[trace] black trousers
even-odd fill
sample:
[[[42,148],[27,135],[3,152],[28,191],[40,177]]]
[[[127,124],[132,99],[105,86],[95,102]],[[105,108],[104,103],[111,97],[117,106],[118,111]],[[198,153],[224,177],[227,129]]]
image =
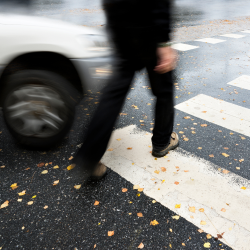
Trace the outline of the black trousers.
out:
[[[74,158],[73,162],[84,167],[90,174],[94,170],[96,165],[105,153],[114,125],[122,107],[131,84],[135,71],[146,67],[151,85],[152,92],[157,98],[155,109],[155,125],[153,131],[152,143],[155,148],[161,149],[168,145],[173,128],[174,111],[173,104],[173,94],[172,71],[165,74],[157,74],[154,70],[157,60],[154,52],[151,55],[138,61],[136,59],[131,62],[129,58],[124,58],[119,61],[117,69],[115,73],[111,79],[109,84],[103,89],[103,93],[96,111],[89,126],[82,146]]]

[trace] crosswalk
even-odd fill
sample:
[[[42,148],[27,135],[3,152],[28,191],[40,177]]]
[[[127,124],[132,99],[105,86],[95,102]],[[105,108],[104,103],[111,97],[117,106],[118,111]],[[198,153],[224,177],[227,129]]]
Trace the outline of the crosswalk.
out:
[[[138,128],[134,125],[132,125],[115,131],[112,137],[110,146],[111,150],[107,151],[102,160],[105,164],[124,178],[138,187],[143,188],[143,192],[150,197],[154,199],[195,225],[199,228],[215,237],[219,234],[223,234],[222,241],[233,249],[240,250],[248,250],[250,243],[250,197],[250,181],[238,175],[228,171],[221,166],[216,165],[209,161],[203,159],[180,148],[159,159],[152,157],[151,152],[151,134]],[[237,133],[243,138],[243,136],[250,136],[250,109],[203,94],[198,95],[175,106],[176,109],[185,113],[190,116],[199,118],[207,122],[206,126],[211,126],[215,125]],[[237,88],[250,89],[250,76],[243,75],[227,83]]]

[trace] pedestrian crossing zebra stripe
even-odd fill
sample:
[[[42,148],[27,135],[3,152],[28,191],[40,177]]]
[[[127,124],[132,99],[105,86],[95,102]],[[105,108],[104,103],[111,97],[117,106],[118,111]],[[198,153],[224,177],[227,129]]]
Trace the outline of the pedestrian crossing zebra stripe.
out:
[[[209,122],[223,127],[235,132],[239,133],[243,135],[250,136],[250,110],[246,108],[212,97],[202,94],[190,99],[175,106],[175,108],[179,110]]]
[[[225,37],[238,39],[241,38],[245,37],[245,35],[231,34],[226,34],[222,35],[219,35]]]
[[[228,83],[227,84],[237,87],[244,89],[250,90],[250,76],[246,75],[243,75],[239,77],[232,81],[231,81]]]
[[[243,250],[248,250],[250,242],[250,220],[245,218],[250,218],[250,181],[233,173],[223,174],[218,170],[219,166],[217,166],[208,161],[197,157],[181,149],[173,150],[164,158],[154,158],[151,154],[151,134],[139,129],[134,125],[114,131],[109,147],[113,150],[108,150],[101,161],[124,178],[134,184],[144,188],[143,192],[147,195],[175,212],[206,232],[216,237],[217,234],[224,233],[222,241],[234,249]],[[205,225],[201,225],[201,221],[205,221]],[[204,213],[198,210],[204,208]],[[240,188],[246,186],[246,190]],[[128,151],[127,148],[133,148]],[[177,204],[179,208],[175,208]]]
[[[196,40],[195,41],[207,43],[215,44],[227,41],[225,40],[218,39],[212,38],[205,38]]]
[[[195,46],[182,43],[175,43],[177,44],[173,44],[171,47],[176,50],[182,51],[186,51],[194,49],[199,48],[199,46]]]

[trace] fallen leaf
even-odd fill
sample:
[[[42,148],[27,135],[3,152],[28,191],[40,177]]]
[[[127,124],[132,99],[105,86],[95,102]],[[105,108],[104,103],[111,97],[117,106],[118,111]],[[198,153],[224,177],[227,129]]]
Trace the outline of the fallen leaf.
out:
[[[128,147],[127,150],[132,150],[132,147]]]
[[[172,229],[170,227],[169,231],[172,232]]]
[[[213,237],[209,234],[206,235],[207,239],[211,239]]]
[[[71,160],[73,159],[73,156],[72,156],[68,159]]]
[[[19,199],[16,201],[21,202],[22,202],[22,199]]]
[[[181,217],[178,215],[176,215],[171,217],[176,220],[177,220]]]
[[[230,135],[231,135],[235,134],[231,132]]]
[[[247,138],[241,136],[241,139],[244,140]]]
[[[144,248],[144,244],[143,243],[139,243],[141,244],[137,247],[140,249],[143,249]]]
[[[226,118],[221,118],[224,120],[226,120]]]
[[[196,134],[196,132],[195,131],[191,131],[192,134]]]
[[[200,233],[203,233],[205,231],[201,229],[196,230]]]
[[[225,151],[226,150],[230,149],[228,147],[224,147]]]
[[[127,188],[123,188],[122,191],[123,192],[127,192],[129,190]]]
[[[73,165],[69,165],[67,168],[68,171],[72,170],[73,168],[74,170],[75,164],[71,164]]]
[[[96,244],[95,243],[94,248],[96,248]]]
[[[177,185],[180,183],[176,181],[175,180],[174,184]]]
[[[138,218],[139,217],[143,217],[143,214],[141,213],[137,213]]]
[[[189,207],[189,211],[193,213],[195,213],[196,208],[194,207]]]
[[[5,165],[3,165],[0,167],[1,169],[5,168]]]
[[[154,173],[159,174],[161,172],[159,170],[155,170]]]
[[[143,188],[138,188],[138,191],[141,192],[145,189]]]
[[[185,137],[185,138],[182,139],[185,141],[189,141],[189,139]]]
[[[199,210],[200,212],[204,212],[204,208],[200,208]]]
[[[31,197],[33,198],[32,199],[36,198],[36,195],[35,195]]]
[[[46,205],[45,204],[44,209],[47,209],[49,207]]]
[[[184,134],[184,132],[183,131],[179,131],[180,134]]]
[[[74,188],[76,189],[80,189],[81,188],[81,184],[79,185],[75,185]]]
[[[223,132],[220,130],[218,130],[218,132]]]
[[[7,207],[9,205],[9,201],[7,199],[2,205],[1,203],[0,209]]]
[[[46,163],[45,166],[48,166],[48,163]]]
[[[156,200],[152,200],[152,203],[156,203]]]
[[[114,235],[114,231],[108,231],[108,236],[113,236]]]
[[[221,171],[225,174],[228,174],[230,171],[223,169],[223,171]]]
[[[141,187],[139,185],[135,185],[134,184],[133,189],[139,189]]]
[[[48,170],[45,170],[40,173],[42,174],[47,174],[48,172]]]
[[[22,196],[26,194],[26,190],[23,191],[17,194],[20,196]]]
[[[176,203],[175,208],[180,208],[181,206],[181,204],[177,204]]]
[[[115,140],[119,141],[122,139],[119,138]]]
[[[182,243],[183,246],[185,246],[185,243]]]
[[[32,205],[33,203],[33,201],[30,201],[26,204],[28,205]]]
[[[237,170],[240,170],[240,167],[236,167]]]
[[[246,187],[242,186],[241,189],[246,190]]]
[[[113,148],[110,148],[106,151],[113,151]]]
[[[52,168],[54,169],[58,169],[60,167],[57,165]]]
[[[94,205],[96,206],[99,205],[99,201],[95,201]]]
[[[149,224],[154,226],[160,224],[155,220],[154,220],[150,222],[151,223]]]
[[[189,172],[189,170],[184,170],[184,172]]]
[[[223,156],[228,157],[229,157],[229,155],[225,153],[222,153]]]
[[[140,122],[144,122],[144,120],[140,120]]]
[[[206,221],[201,221],[200,224],[202,225],[206,225]]]
[[[201,124],[202,127],[207,127],[207,124]]]
[[[50,165],[52,165],[52,162],[49,162]]]
[[[213,158],[215,156],[212,154],[210,154],[209,157]]]
[[[59,180],[55,180],[57,181],[54,181],[53,186],[57,185],[59,182]]]
[[[191,117],[188,116],[184,117],[184,119],[191,119],[189,118]]]
[[[41,163],[37,164],[37,167],[41,167],[45,165],[45,163]]]
[[[239,162],[243,162],[244,160],[245,159],[240,159]]]
[[[17,183],[15,183],[10,186],[12,189],[13,190],[17,188],[17,186],[18,188]]]
[[[221,209],[222,212],[226,212],[226,209],[224,208]]]
[[[140,197],[140,193],[138,193],[137,196]]]
[[[203,148],[201,147],[196,148],[200,150]]]
[[[210,248],[211,244],[209,242],[205,242],[207,243],[204,243],[204,247],[206,248]]]
[[[164,172],[166,172],[166,168],[165,167],[161,167],[161,171]]]

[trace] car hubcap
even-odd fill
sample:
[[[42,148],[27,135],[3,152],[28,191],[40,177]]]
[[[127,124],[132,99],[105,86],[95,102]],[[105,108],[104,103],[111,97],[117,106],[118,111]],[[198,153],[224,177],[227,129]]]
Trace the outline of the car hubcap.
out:
[[[25,136],[44,137],[50,137],[58,133],[62,128],[66,120],[66,115],[65,113],[67,109],[65,104],[60,95],[50,87],[39,85],[26,85],[26,86],[19,88],[14,91],[7,97],[6,104],[6,112],[8,121],[10,125],[16,132]]]

